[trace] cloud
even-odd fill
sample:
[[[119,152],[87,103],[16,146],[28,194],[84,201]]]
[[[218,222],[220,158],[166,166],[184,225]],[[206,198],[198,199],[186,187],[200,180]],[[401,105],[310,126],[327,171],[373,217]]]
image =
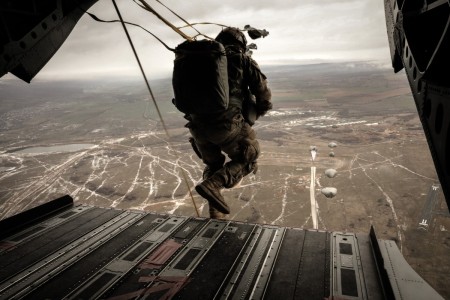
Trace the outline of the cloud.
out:
[[[282,61],[286,62],[312,59],[321,60],[378,60],[386,62],[390,59],[384,17],[383,1],[363,0],[323,0],[319,1],[311,0],[298,1],[294,0],[279,1],[265,0],[260,1],[252,0],[208,1],[196,0],[190,1],[166,0],[164,3],[190,22],[214,22],[243,28],[247,24],[266,29],[271,33],[267,38],[256,40],[259,49],[254,52],[255,59],[262,65]],[[140,76],[136,61],[120,24],[105,24],[96,22],[86,15],[80,21],[63,46],[42,71],[42,76],[58,74],[69,77],[87,74],[129,76]],[[173,63],[173,54],[152,37],[140,29],[128,27],[135,46],[150,77],[158,77],[170,75]],[[139,7],[135,3],[117,1],[124,19],[140,24],[164,40],[169,46],[174,47],[184,40],[155,16]],[[110,1],[99,1],[89,11],[104,19],[117,19],[117,15]],[[155,1],[146,1],[177,27],[185,24]],[[208,36],[215,37],[221,28],[213,25],[200,25],[196,27]],[[194,35],[195,31],[184,29],[187,34]]]

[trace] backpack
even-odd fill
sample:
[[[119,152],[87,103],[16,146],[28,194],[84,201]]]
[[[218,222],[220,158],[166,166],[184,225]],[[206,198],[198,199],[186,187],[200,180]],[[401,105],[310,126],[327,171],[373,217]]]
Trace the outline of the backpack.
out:
[[[228,71],[227,73],[227,59],[224,46],[220,42],[209,40],[202,40],[198,41],[186,41],[176,47],[172,81],[174,96],[173,102],[177,109],[186,114],[208,114],[222,112],[228,108],[229,100]]]

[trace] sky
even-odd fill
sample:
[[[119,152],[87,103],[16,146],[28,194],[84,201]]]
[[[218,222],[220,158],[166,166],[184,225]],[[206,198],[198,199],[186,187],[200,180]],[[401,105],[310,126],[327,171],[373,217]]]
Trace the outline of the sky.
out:
[[[390,67],[390,57],[382,0],[234,0],[192,0],[188,1],[172,0],[159,0],[189,22],[212,22],[242,28],[248,24],[254,27],[267,30],[270,34],[266,38],[253,41],[258,47],[253,56],[263,70],[265,65],[282,64],[298,64],[333,61],[370,61],[378,65]],[[96,79],[111,77],[135,77],[140,75],[137,63],[123,29],[119,23],[98,23],[85,14],[57,53],[35,78]],[[171,76],[174,54],[163,46],[153,37],[141,29],[128,25],[129,31],[148,78],[154,79]],[[183,38],[151,13],[141,8],[131,0],[116,0],[123,18],[127,21],[139,24],[156,35],[172,48],[183,42]],[[88,10],[100,18],[106,20],[119,19],[111,0],[100,0]],[[155,0],[146,0],[154,9],[176,26],[184,26],[183,22]],[[211,37],[215,37],[222,28],[215,25],[197,25],[197,30]],[[183,29],[187,35],[194,35],[193,29]]]

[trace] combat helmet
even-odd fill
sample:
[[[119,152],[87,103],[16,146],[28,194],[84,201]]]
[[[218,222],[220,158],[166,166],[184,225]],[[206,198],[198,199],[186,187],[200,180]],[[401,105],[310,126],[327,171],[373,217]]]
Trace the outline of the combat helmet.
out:
[[[237,28],[233,27],[227,27],[221,31],[215,39],[217,41],[223,44],[224,45],[236,45],[240,46],[243,50],[245,50],[247,45],[247,41],[245,36],[242,31]]]

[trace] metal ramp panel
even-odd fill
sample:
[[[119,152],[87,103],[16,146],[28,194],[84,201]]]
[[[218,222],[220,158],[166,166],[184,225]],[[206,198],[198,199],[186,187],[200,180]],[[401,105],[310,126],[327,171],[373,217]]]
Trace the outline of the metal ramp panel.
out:
[[[47,210],[39,207],[0,222],[0,299],[383,299],[401,295],[401,289],[386,288],[390,280],[380,280],[380,275],[387,277],[395,272],[390,267],[385,274],[378,272],[376,255],[380,253],[386,255],[386,247],[377,247],[379,252],[373,250],[373,243],[379,244],[374,236],[359,234],[320,231],[232,221],[159,214],[140,211],[130,211],[81,205],[73,206],[69,195],[46,204]]]

